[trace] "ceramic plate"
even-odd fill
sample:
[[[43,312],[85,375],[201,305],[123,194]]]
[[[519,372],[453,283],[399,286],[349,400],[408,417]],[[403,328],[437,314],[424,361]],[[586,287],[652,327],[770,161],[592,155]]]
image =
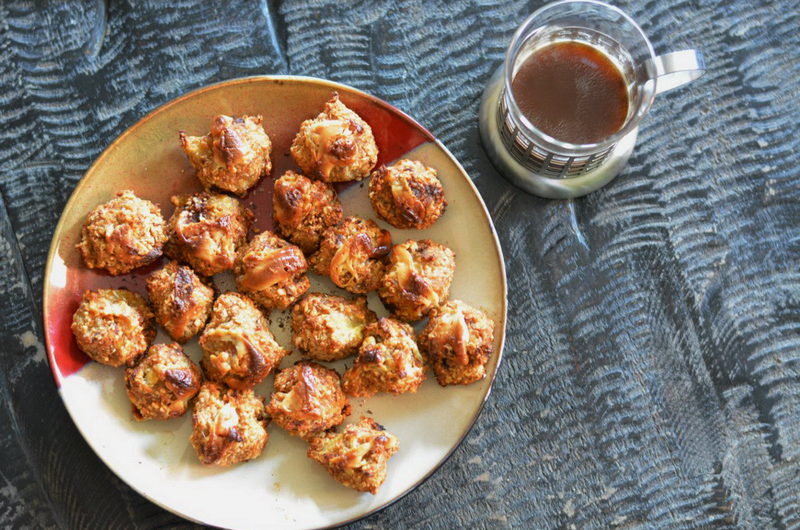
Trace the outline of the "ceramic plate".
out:
[[[443,145],[412,119],[385,102],[344,85],[316,79],[296,77],[258,77],[233,80],[194,91],[155,110],[113,142],[86,173],[67,204],[55,232],[45,273],[44,318],[48,355],[53,374],[70,415],[93,450],[126,483],[153,502],[188,519],[217,526],[239,528],[274,527],[311,528],[342,524],[367,515],[402,497],[437,469],[466,436],[488,395],[500,360],[505,333],[506,285],[502,255],[490,217],[468,175]],[[353,410],[349,423],[368,413],[399,438],[401,450],[390,460],[388,477],[376,496],[355,492],[334,481],[322,466],[306,457],[307,444],[270,424],[268,444],[260,458],[229,468],[201,466],[189,442],[191,415],[168,421],[134,422],[123,384],[123,370],[93,363],[79,351],[70,331],[71,319],[84,290],[121,285],[145,295],[144,279],[156,266],[115,278],[83,267],[75,247],[85,215],[97,205],[110,199],[119,190],[129,188],[160,206],[166,219],[173,213],[169,196],[201,189],[178,143],[178,131],[206,135],[213,115],[261,114],[273,145],[273,176],[295,167],[288,150],[301,122],[316,115],[334,91],[372,126],[380,152],[379,165],[403,157],[416,159],[438,170],[450,206],[435,225],[426,231],[397,230],[378,220],[378,225],[391,230],[395,242],[427,238],[443,243],[455,251],[457,265],[450,297],[484,308],[496,323],[494,350],[485,380],[468,386],[440,388],[431,372],[417,394],[352,400]],[[272,178],[265,178],[244,201],[255,210],[257,229],[270,228]],[[376,218],[369,203],[366,183],[340,189],[345,214]],[[284,347],[290,347],[289,320],[286,313],[272,312],[271,329]],[[338,292],[329,280],[312,274],[312,291]],[[369,298],[369,306],[381,316],[387,315],[374,292]],[[255,388],[258,394],[268,397],[272,384],[272,376]],[[222,289],[233,288],[231,277],[219,274],[214,280]],[[201,357],[196,339],[186,346],[187,353],[196,361]],[[300,356],[296,353],[282,361],[281,367],[292,365]],[[328,364],[341,372],[352,360]],[[169,342],[162,330],[155,342]]]

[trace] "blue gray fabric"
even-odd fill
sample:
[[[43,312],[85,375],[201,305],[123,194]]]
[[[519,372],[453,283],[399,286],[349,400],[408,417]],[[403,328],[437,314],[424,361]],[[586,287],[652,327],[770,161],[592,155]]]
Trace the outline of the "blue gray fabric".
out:
[[[402,108],[431,130],[464,164],[490,209],[504,249],[509,281],[509,318],[506,351],[492,395],[477,425],[455,454],[424,486],[354,528],[605,527],[687,528],[691,527],[800,528],[800,104],[800,3],[734,1],[625,1],[618,4],[643,25],[658,52],[694,47],[704,51],[710,72],[688,89],[659,98],[645,122],[629,167],[609,186],[580,200],[550,201],[524,195],[495,172],[479,145],[476,115],[482,87],[501,59],[514,28],[542,2],[475,0],[468,2],[344,2],[332,0],[272,2],[110,2],[0,3],[0,277],[2,292],[0,379],[0,525],[19,527],[176,527],[188,524],[145,500],[112,475],[82,440],[57,396],[44,355],[41,316],[43,266],[52,232],[69,194],[89,165],[113,138],[157,106],[192,89],[229,78],[257,74],[300,74],[328,78],[361,88]]]

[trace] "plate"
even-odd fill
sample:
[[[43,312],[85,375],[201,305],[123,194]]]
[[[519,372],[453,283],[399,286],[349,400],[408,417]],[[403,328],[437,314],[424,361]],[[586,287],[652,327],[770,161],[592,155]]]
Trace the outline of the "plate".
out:
[[[149,500],[187,519],[220,527],[239,528],[271,527],[312,528],[342,524],[371,514],[403,496],[434,472],[467,435],[487,398],[501,358],[506,321],[506,281],[502,254],[489,214],[468,175],[446,148],[413,119],[381,100],[347,86],[314,78],[269,76],[237,79],[196,90],[155,110],[116,139],[87,171],[66,205],[54,235],[45,271],[44,320],[49,363],[66,408],[89,445],[117,476]],[[307,443],[270,424],[268,444],[260,458],[229,468],[201,466],[189,442],[191,415],[167,421],[134,422],[123,384],[123,370],[94,363],[79,351],[70,330],[71,319],[85,290],[122,285],[145,295],[144,279],[157,265],[116,278],[84,268],[75,247],[86,213],[126,187],[159,205],[166,219],[172,212],[169,196],[201,190],[178,143],[178,131],[206,135],[213,115],[261,114],[273,145],[273,176],[295,167],[288,150],[301,121],[315,116],[334,91],[372,126],[380,152],[379,164],[403,157],[416,159],[437,169],[449,205],[444,215],[428,231],[397,230],[376,219],[369,202],[366,183],[356,183],[339,189],[345,214],[372,218],[391,231],[395,242],[427,238],[447,245],[456,252],[456,269],[450,295],[486,310],[496,323],[494,351],[484,380],[467,386],[441,388],[429,370],[428,379],[416,394],[351,400],[354,410],[347,423],[356,422],[362,413],[372,416],[400,439],[400,451],[390,460],[387,480],[375,496],[352,491],[333,480],[322,466],[306,457]],[[271,226],[271,178],[265,178],[244,200],[256,213],[255,227],[265,230]],[[272,311],[271,329],[283,347],[291,346],[288,314]],[[339,292],[329,280],[312,274],[312,291]],[[370,307],[381,316],[387,315],[374,292],[368,298]],[[195,339],[184,348],[196,362],[202,355]],[[223,274],[214,278],[221,289],[233,288],[232,278]],[[268,396],[272,385],[272,375],[255,389],[259,395]],[[352,359],[328,364],[341,373]],[[296,352],[282,361],[281,368],[291,364],[300,357]],[[155,342],[171,342],[162,330]]]

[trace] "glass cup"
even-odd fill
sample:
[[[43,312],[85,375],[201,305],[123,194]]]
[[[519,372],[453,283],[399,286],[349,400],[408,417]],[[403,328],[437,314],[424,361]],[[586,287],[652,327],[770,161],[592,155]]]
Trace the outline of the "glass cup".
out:
[[[615,177],[625,165],[634,147],[639,124],[650,108],[656,95],[688,83],[702,75],[705,70],[702,54],[694,50],[687,50],[656,56],[650,41],[635,21],[618,8],[595,0],[566,0],[546,5],[532,14],[517,30],[508,49],[504,63],[490,80],[481,103],[480,124],[483,143],[492,161],[513,183],[536,195],[553,198],[564,198],[580,196],[600,187]],[[595,143],[575,144],[559,140],[538,129],[520,110],[511,88],[514,76],[529,56],[546,46],[563,41],[579,42],[597,48],[612,61],[623,76],[627,87],[629,107],[626,119],[618,131]]]

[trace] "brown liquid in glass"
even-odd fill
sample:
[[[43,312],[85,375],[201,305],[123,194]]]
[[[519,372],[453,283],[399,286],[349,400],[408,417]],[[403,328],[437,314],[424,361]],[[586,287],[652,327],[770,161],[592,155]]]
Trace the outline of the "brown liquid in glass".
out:
[[[550,44],[533,53],[523,62],[512,81],[512,92],[520,110],[535,127],[558,140],[575,144],[597,143],[620,130],[624,124],[628,111],[628,93],[624,77],[612,61],[601,51],[589,45],[571,41]]]

